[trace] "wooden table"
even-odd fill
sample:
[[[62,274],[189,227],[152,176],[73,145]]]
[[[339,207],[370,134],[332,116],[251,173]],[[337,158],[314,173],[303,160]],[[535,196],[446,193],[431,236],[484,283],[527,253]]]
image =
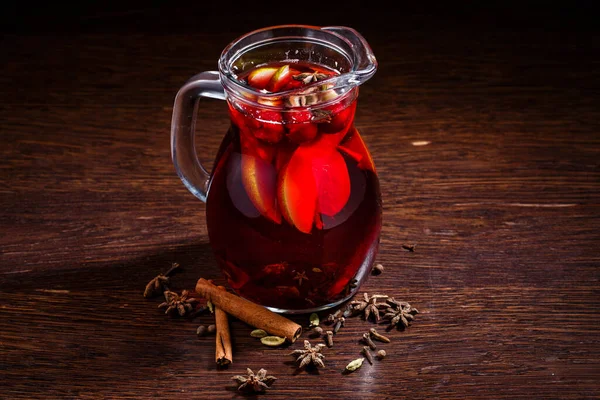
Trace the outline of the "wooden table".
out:
[[[351,318],[326,353],[326,368],[316,373],[297,372],[287,353],[301,345],[301,341],[287,348],[267,348],[248,335],[252,327],[233,319],[234,363],[226,370],[215,369],[213,337],[197,338],[196,327],[212,321],[210,314],[191,320],[168,317],[141,293],[147,281],[177,261],[185,270],[174,278],[178,289],[192,289],[200,276],[223,282],[208,245],[204,205],[185,190],[170,161],[169,137],[173,98],[185,80],[199,71],[214,70],[221,50],[238,35],[262,26],[301,21],[277,10],[261,19],[262,11],[232,6],[226,22],[220,9],[181,5],[165,7],[84,6],[56,11],[55,5],[32,11],[16,5],[4,15],[0,70],[0,234],[0,398],[239,398],[231,376],[263,367],[278,378],[266,398],[384,399],[389,398],[600,398],[599,279],[600,167],[598,35],[584,9],[531,10],[523,6],[485,8],[470,4],[463,11],[402,6],[402,13],[365,8],[350,15],[308,14],[305,23],[350,25],[366,36],[380,62],[376,76],[362,87],[356,120],[375,159],[382,187],[384,222],[378,261],[386,267],[383,275],[370,277],[362,290],[407,300],[421,311],[409,329],[391,332],[392,342],[382,346],[389,356],[346,376],[339,372],[360,353],[359,337],[371,324]],[[203,161],[210,162],[228,125],[224,102],[208,101],[200,112]],[[401,245],[417,245],[414,252],[405,251]],[[308,316],[293,316],[304,326]]]

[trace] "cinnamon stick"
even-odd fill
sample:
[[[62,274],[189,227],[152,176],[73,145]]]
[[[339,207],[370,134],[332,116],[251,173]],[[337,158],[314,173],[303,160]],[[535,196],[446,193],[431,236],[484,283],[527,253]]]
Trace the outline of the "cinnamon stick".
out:
[[[196,284],[195,291],[204,298],[211,301],[216,307],[256,328],[265,330],[271,335],[282,337],[293,343],[299,337],[302,332],[302,327],[294,322],[265,308],[226,291],[222,290],[204,278],[200,278]]]
[[[228,365],[233,362],[232,354],[232,350],[230,332],[227,313],[221,309],[218,305],[215,304],[214,315],[215,313],[216,337],[216,362],[219,367],[223,367]],[[218,289],[225,292],[225,288],[222,286],[218,286]]]

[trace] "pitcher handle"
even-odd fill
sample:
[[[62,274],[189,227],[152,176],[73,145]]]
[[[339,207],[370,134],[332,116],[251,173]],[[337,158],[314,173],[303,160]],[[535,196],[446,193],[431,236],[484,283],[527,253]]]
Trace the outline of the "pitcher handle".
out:
[[[171,126],[171,152],[172,160],[178,175],[189,191],[202,201],[206,203],[210,175],[198,159],[195,146],[195,129],[199,98],[205,97],[225,100],[225,93],[220,81],[218,71],[206,71],[192,77],[180,88],[175,98]]]

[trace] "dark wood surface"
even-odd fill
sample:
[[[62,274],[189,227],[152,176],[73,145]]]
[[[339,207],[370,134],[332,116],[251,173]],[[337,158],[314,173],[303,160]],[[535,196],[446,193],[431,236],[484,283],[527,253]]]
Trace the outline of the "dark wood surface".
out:
[[[384,399],[389,398],[600,398],[600,252],[600,136],[598,35],[585,8],[479,7],[468,2],[463,11],[402,6],[399,12],[364,8],[346,14],[315,12],[304,19],[232,6],[228,13],[180,4],[174,7],[81,6],[58,11],[50,6],[33,10],[13,4],[4,15],[0,51],[0,398],[240,398],[230,377],[251,368],[265,368],[279,379],[264,398]],[[291,22],[351,25],[368,39],[381,65],[374,78],[362,87],[356,121],[375,159],[382,187],[384,221],[379,260],[386,268],[383,275],[370,277],[363,291],[389,294],[408,301],[421,311],[410,329],[390,332],[392,343],[381,346],[389,356],[348,376],[339,373],[349,361],[359,356],[359,336],[373,324],[351,318],[326,352],[326,368],[317,373],[296,372],[288,348],[266,348],[248,335],[252,327],[233,319],[234,364],[222,372],[214,367],[214,338],[196,338],[196,326],[212,322],[209,315],[192,320],[168,318],[156,307],[160,301],[142,298],[145,282],[177,261],[185,270],[173,279],[174,289],[192,289],[199,276],[223,281],[209,249],[203,204],[186,191],[170,163],[169,134],[174,94],[187,78],[203,70],[214,70],[221,50],[238,35],[263,26]],[[203,161],[210,162],[228,125],[225,104],[207,100],[200,112]],[[403,251],[401,244],[418,244],[414,253]],[[293,316],[304,325],[308,316]]]

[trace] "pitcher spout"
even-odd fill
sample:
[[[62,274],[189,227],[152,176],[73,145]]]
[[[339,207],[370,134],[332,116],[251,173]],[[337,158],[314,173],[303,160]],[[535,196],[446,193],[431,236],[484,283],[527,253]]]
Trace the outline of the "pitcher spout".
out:
[[[341,26],[331,26],[320,28],[323,30],[337,35],[350,44],[352,51],[352,69],[338,77],[341,82],[346,82],[351,85],[360,85],[369,79],[375,74],[378,65],[375,57],[369,45],[362,35],[352,28]]]

